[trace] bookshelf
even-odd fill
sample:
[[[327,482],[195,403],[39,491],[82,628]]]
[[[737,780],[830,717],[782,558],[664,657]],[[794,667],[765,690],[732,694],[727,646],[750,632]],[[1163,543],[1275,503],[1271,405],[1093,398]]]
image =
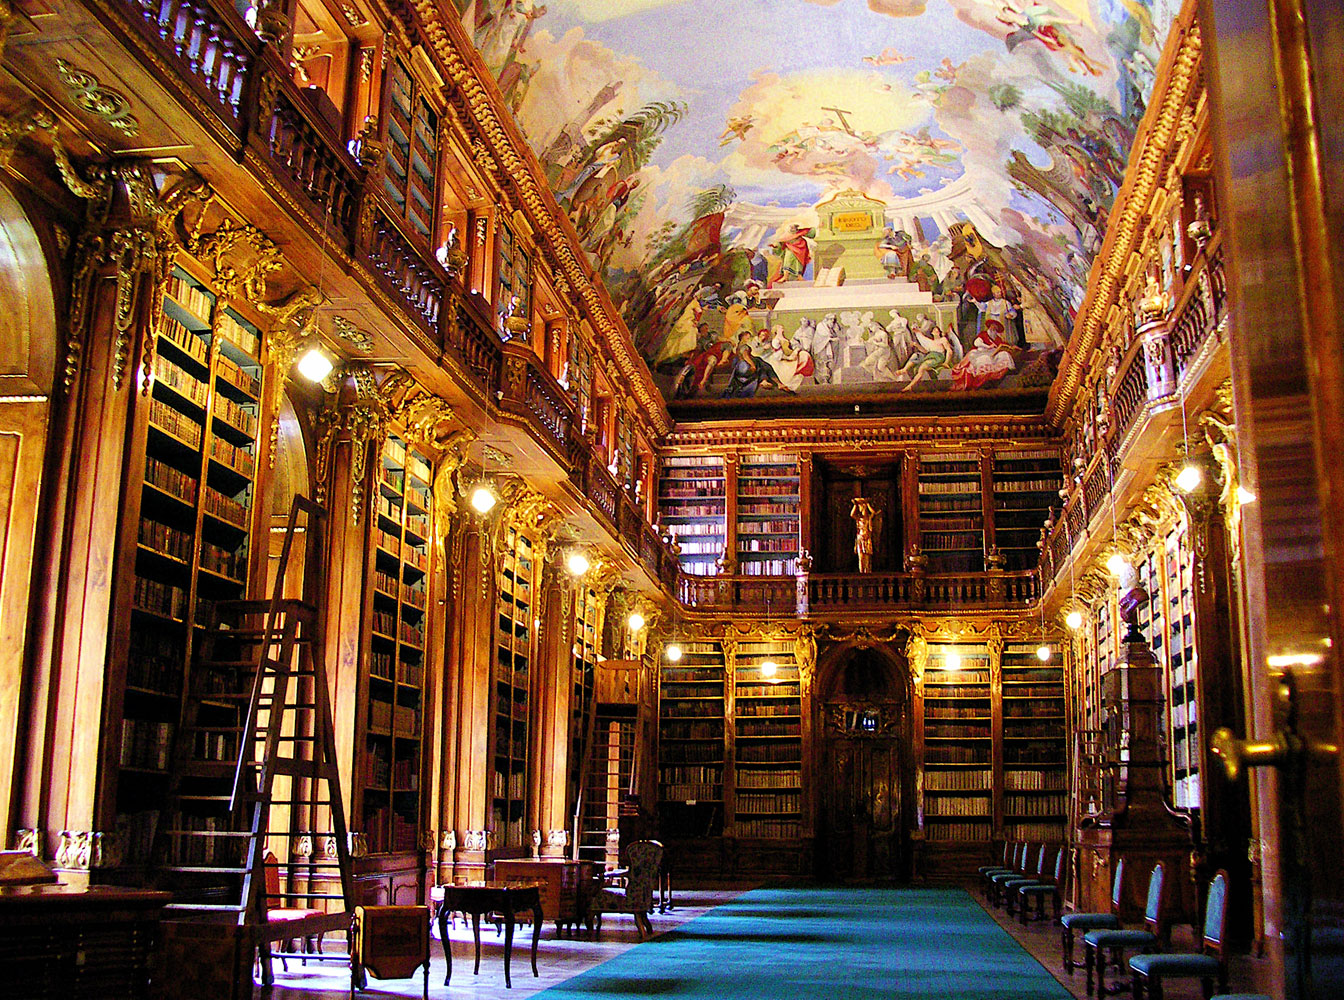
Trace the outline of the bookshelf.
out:
[[[923,679],[924,729],[924,824],[926,840],[933,842],[989,842],[993,831],[993,745],[991,664],[988,650],[982,644],[931,644]]]
[[[738,572],[747,575],[796,575],[799,550],[800,499],[800,482],[798,461],[795,455],[771,453],[742,456],[737,466],[736,481],[736,513],[735,528]]]
[[[741,838],[796,839],[802,834],[802,780],[801,701],[800,677],[791,641],[742,640],[737,647],[733,672],[734,790],[732,806],[733,828]]]
[[[982,572],[984,568],[984,518],[980,453],[968,451],[921,455],[919,464],[918,481],[919,536],[922,551],[928,558],[928,571],[934,573]]]
[[[682,571],[691,575],[714,575],[717,571],[716,564],[725,551],[726,533],[726,482],[724,460],[716,456],[672,456],[664,459],[659,484],[660,522],[681,548],[680,560]]]
[[[661,663],[659,698],[659,810],[663,836],[678,838],[700,838],[722,834],[724,819],[725,718],[725,661],[721,645],[717,641],[701,640],[679,643],[684,653],[679,661]]]
[[[197,635],[212,622],[215,602],[246,597],[250,568],[250,545],[263,378],[258,329],[179,266],[174,268],[166,285],[162,311],[156,321],[152,387],[138,415],[137,441],[143,433],[143,464],[133,474],[140,484],[127,505],[125,537],[135,532],[116,798],[117,824],[125,837],[127,865],[147,862],[158,809],[166,789],[172,748]],[[228,726],[237,722],[232,708],[208,705],[201,723]]]
[[[393,58],[389,65],[386,111],[386,170],[382,171],[384,192],[415,232],[427,241],[432,240],[435,199],[435,170],[438,159],[438,115],[401,58]]]
[[[509,222],[499,219],[498,226],[497,269],[499,286],[498,307],[502,309],[509,305],[513,297],[517,296],[517,302],[513,305],[509,315],[529,320],[531,315],[531,262]],[[506,328],[500,331],[502,337],[507,340],[517,335]]]
[[[1000,673],[1003,728],[1003,802],[1004,836],[1011,840],[1062,841],[1067,812],[1065,760],[1066,710],[1063,670],[1057,649],[1051,662],[1042,662],[1037,656],[1037,643],[1005,643],[1001,656]]]
[[[1197,691],[1197,663],[1194,614],[1193,571],[1194,559],[1184,525],[1167,531],[1160,554],[1162,561],[1162,590],[1151,590],[1150,594],[1163,594],[1165,625],[1165,649],[1168,668],[1168,723],[1170,727],[1172,786],[1175,805],[1184,808],[1200,807],[1199,766],[1200,762]]]
[[[594,695],[596,663],[600,647],[600,607],[596,592],[590,587],[581,585],[575,597],[572,654],[572,681],[569,776],[571,784],[570,795],[571,806],[577,800],[584,756],[584,742],[588,732],[588,716]]]
[[[425,637],[431,501],[431,472],[428,460],[395,435],[388,436],[376,467],[377,487],[373,527],[374,555],[367,703],[359,828],[365,832],[371,854],[414,850],[418,845],[425,669]]]
[[[1038,449],[995,453],[993,457],[993,510],[996,548],[1005,556],[1004,568],[1010,572],[1035,568],[1039,559],[1038,543],[1042,526],[1049,516],[1051,506],[1058,503],[1062,479],[1059,453],[1053,450]]]
[[[509,526],[503,536],[503,555],[499,581],[492,698],[493,714],[491,785],[491,825],[496,848],[520,848],[525,844],[526,822],[527,767],[530,750],[529,716],[531,648],[536,569],[531,538]]]

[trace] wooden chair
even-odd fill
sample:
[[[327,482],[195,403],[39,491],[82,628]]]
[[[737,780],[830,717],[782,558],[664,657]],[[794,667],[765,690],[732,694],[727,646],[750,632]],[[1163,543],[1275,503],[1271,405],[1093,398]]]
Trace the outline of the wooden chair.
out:
[[[1001,874],[1015,874],[1018,870],[1022,852],[1026,846],[1024,842],[1013,842],[1010,849],[1009,843],[1005,843],[1005,857],[1003,866],[987,866],[980,869],[979,874],[982,879],[984,892],[986,899],[990,898],[993,886],[993,878]]]
[[[988,877],[989,873],[1000,871],[1009,870],[1011,854],[1016,845],[1012,842],[1005,840],[1004,842],[1001,861],[998,863],[979,866],[977,873],[978,877],[983,879]]]
[[[1046,900],[1049,896],[1053,901],[1053,917],[1058,918],[1061,910],[1063,889],[1068,872],[1069,862],[1074,852],[1061,844],[1056,854],[1052,877],[1042,879],[1033,883],[1018,886],[1016,890],[1020,907],[1020,921],[1025,926],[1032,919],[1029,915],[1032,900],[1036,900],[1037,920],[1046,920]]]
[[[1066,914],[1060,919],[1063,969],[1071,975],[1075,967],[1073,956],[1075,931],[1085,933],[1097,929],[1117,929],[1121,927],[1119,912],[1122,895],[1125,863],[1122,856],[1116,864],[1111,895],[1111,911],[1106,913],[1088,912],[1077,912]]]
[[[989,886],[990,896],[990,902],[997,907],[1001,905],[1003,900],[1003,887],[1007,882],[1029,876],[1029,859],[1031,855],[1031,843],[1024,843],[1017,855],[1014,870],[1010,872],[998,873],[991,876]]]
[[[1145,985],[1151,1000],[1162,1000],[1162,981],[1173,978],[1199,978],[1205,1000],[1210,1000],[1214,993],[1213,986],[1216,979],[1220,991],[1226,991],[1228,983],[1227,957],[1225,951],[1227,874],[1220,870],[1210,883],[1200,952],[1193,953],[1139,954],[1130,959],[1129,966],[1133,977],[1132,988],[1134,1000],[1143,1000]]]
[[[428,1000],[428,981],[430,962],[430,908],[418,905],[356,907],[351,926],[351,999],[357,990],[365,990],[369,973],[379,979],[405,979],[414,976],[417,969],[423,968],[422,997]],[[450,944],[444,941],[445,950]]]
[[[263,860],[265,876],[265,891],[267,899],[267,928],[265,936],[268,941],[279,941],[283,947],[279,954],[284,972],[288,970],[286,956],[291,942],[297,938],[302,940],[305,953],[315,949],[318,954],[322,953],[321,933],[313,934],[303,925],[312,918],[326,917],[326,911],[314,908],[283,906],[282,899],[278,858],[273,852],[267,851]],[[263,969],[264,981],[269,983],[273,973],[270,963],[274,955],[267,947],[262,953],[267,965]]]
[[[630,913],[634,916],[641,940],[653,933],[648,914],[652,909],[659,880],[663,851],[663,845],[656,841],[637,841],[628,846],[626,855],[625,886],[604,886],[593,901],[593,911],[596,933],[600,935],[603,913],[616,912]]]
[[[1139,949],[1150,951],[1159,947],[1164,939],[1165,923],[1165,867],[1160,861],[1151,872],[1145,909],[1145,924],[1143,929],[1101,929],[1089,931],[1084,938],[1085,955],[1084,962],[1087,975],[1087,993],[1092,994],[1094,968],[1096,972],[1097,996],[1104,997],[1110,992],[1119,992],[1116,988],[1108,991],[1105,981],[1107,968],[1123,970],[1124,951]]]
[[[1035,856],[1034,870],[1030,869],[1021,876],[1004,881],[1000,886],[1000,893],[1007,913],[1011,915],[1015,910],[1014,902],[1019,889],[1023,886],[1038,883],[1045,877],[1046,867],[1047,845],[1042,842]]]

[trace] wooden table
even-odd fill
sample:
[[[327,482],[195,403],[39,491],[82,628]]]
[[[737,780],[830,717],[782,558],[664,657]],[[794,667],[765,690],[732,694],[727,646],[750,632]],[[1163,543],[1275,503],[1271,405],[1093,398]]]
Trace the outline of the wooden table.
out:
[[[541,883],[536,881],[508,880],[486,880],[443,885],[433,889],[431,898],[439,901],[437,916],[447,967],[445,986],[449,985],[452,969],[452,957],[447,925],[449,912],[460,911],[471,914],[475,947],[474,974],[479,974],[480,954],[480,919],[483,914],[494,912],[503,915],[505,931],[504,964],[506,988],[511,988],[510,963],[516,912],[529,908],[533,915],[533,930],[531,960],[534,977],[539,976],[536,961],[542,914],[540,898]]]

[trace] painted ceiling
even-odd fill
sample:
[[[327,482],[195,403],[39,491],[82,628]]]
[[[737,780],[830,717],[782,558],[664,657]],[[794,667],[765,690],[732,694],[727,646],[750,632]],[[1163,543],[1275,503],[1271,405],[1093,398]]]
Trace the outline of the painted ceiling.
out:
[[[875,394],[945,394],[950,411],[968,394],[1041,392],[1054,375],[1153,83],[1159,52],[1179,4],[1167,0],[549,0],[455,0],[468,28],[674,411],[691,404],[730,416],[765,415],[804,402]]]

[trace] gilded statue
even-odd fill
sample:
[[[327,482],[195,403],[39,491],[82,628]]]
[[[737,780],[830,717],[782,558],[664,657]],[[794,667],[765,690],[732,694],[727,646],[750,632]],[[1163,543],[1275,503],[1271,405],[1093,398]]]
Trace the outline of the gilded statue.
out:
[[[855,523],[855,550],[858,561],[860,573],[870,573],[872,569],[872,560],[876,538],[880,530],[882,514],[863,496],[854,497],[850,513]]]

